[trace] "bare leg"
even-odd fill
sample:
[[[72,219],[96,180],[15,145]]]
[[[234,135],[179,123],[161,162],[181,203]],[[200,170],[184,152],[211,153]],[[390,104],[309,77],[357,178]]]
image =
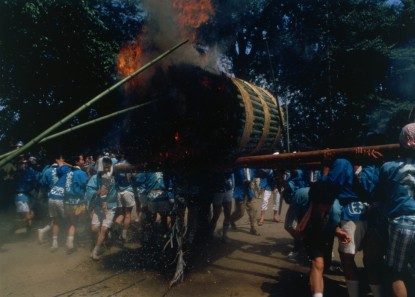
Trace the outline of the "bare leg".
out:
[[[249,217],[250,227],[250,233],[254,235],[260,235],[256,229],[255,227],[256,215],[256,211],[254,208],[253,201],[251,200],[247,200],[246,203],[246,209]]]
[[[407,297],[408,295],[406,286],[403,280],[404,279],[404,275],[401,273],[394,271],[392,271],[392,289],[393,297]]]
[[[97,240],[96,245],[101,246],[105,239],[108,231],[108,228],[103,226],[102,226],[98,235],[98,236]]]
[[[125,211],[124,223],[122,235],[123,240],[127,240],[127,232],[131,222],[131,217],[132,207],[128,207],[130,208],[126,208]]]
[[[142,218],[143,214],[141,204],[137,198],[136,201],[136,208],[137,220],[138,222],[142,222]]]
[[[243,217],[245,210],[244,201],[235,201],[235,207],[234,211],[231,216],[231,224],[233,229],[237,229],[236,228],[235,222],[239,220],[239,219]]]
[[[258,222],[259,227],[260,226],[263,225],[264,221],[265,211],[263,210],[261,210],[260,214],[260,218]]]
[[[51,246],[52,251],[55,251],[58,247],[58,239],[59,229],[58,220],[57,218],[53,218],[52,233],[53,238],[52,247]]]
[[[371,289],[372,293],[374,297],[381,297],[382,295],[381,275],[382,271],[382,264],[383,258],[381,245],[382,241],[374,230],[369,230],[366,234],[363,249],[363,260],[364,266],[367,272],[369,285]]]
[[[70,227],[69,225],[67,240],[66,242],[67,252],[69,252],[69,253],[73,251],[73,245],[74,237],[76,230],[77,223],[78,217],[74,214],[73,214],[68,218]]]
[[[222,205],[213,204],[213,214],[212,218],[210,222],[210,230],[212,236],[216,228],[217,222],[219,218],[222,211]]]
[[[280,214],[281,216],[282,204],[281,196],[278,190],[274,190],[276,191],[273,191],[274,199],[274,204],[273,208],[274,214],[273,220],[276,222],[280,222],[281,221]]]
[[[232,202],[224,202],[223,205],[224,216],[223,227],[223,231],[222,240],[225,241],[227,240],[227,234],[229,227],[231,214]]]
[[[33,212],[31,209],[30,211],[25,213],[25,223],[27,228],[30,229],[32,225],[32,220],[34,216]]]
[[[358,278],[357,267],[355,263],[354,255],[341,252],[339,252],[341,261],[343,268],[345,276],[347,286],[349,294],[350,297],[358,297],[359,295],[359,283]]]
[[[396,280],[392,282],[392,288],[393,296],[396,297],[407,297],[407,290],[405,284],[402,280]]]
[[[71,225],[68,230],[68,236],[74,236],[75,234],[76,229],[75,224],[71,224]]]
[[[99,253],[102,245],[105,239],[108,232],[108,228],[103,226],[101,226],[101,227],[98,234],[97,240],[95,246],[91,255],[91,258],[94,260],[99,260],[100,258]]]
[[[272,191],[268,190],[264,190],[262,196],[261,209],[260,218],[258,224],[259,226],[263,225],[264,221],[264,217],[265,213],[268,208],[268,206],[269,200],[272,195]]]
[[[310,275],[310,289],[312,294],[321,293],[321,295],[324,291],[324,283],[323,279],[324,265],[324,258],[322,257],[317,257],[312,260],[311,264]]]
[[[115,220],[115,224],[116,223],[120,225],[122,225],[124,220],[124,212],[121,210],[117,209],[117,216]]]

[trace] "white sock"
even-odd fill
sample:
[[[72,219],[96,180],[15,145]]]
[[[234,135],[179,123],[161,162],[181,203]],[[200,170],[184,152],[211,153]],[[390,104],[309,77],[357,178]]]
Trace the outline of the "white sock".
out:
[[[52,248],[53,247],[58,247],[58,236],[53,236]]]
[[[99,244],[98,246],[97,244],[94,248],[93,253],[96,255],[98,255],[100,248]]]
[[[66,244],[68,249],[72,249],[73,247],[74,236],[69,236],[68,235]]]
[[[377,285],[371,284],[369,285],[372,293],[374,297],[382,297],[382,288],[380,284],[375,284]]]
[[[349,295],[349,297],[359,297],[359,281],[353,280],[346,280],[347,287]]]
[[[122,237],[125,241],[127,238],[127,231],[128,230],[124,229],[122,231]]]
[[[315,293],[314,292],[313,297],[323,297],[323,293]]]

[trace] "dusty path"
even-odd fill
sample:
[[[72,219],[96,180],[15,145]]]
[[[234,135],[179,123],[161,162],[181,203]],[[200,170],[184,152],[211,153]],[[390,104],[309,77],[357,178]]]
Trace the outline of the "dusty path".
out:
[[[40,245],[36,242],[34,234],[21,238],[13,236],[2,239],[0,254],[0,296],[149,296],[231,296],[235,297],[278,296],[307,296],[307,267],[288,260],[285,255],[290,251],[292,241],[283,229],[283,224],[269,221],[259,228],[261,236],[250,235],[246,216],[238,222],[238,231],[230,232],[231,241],[225,245],[216,238],[200,250],[199,260],[186,276],[185,282],[168,291],[169,274],[163,274],[153,269],[137,264],[138,259],[134,250],[124,251],[113,249],[101,262],[95,262],[89,259],[89,247],[84,243],[74,254],[66,255],[63,248],[54,253],[50,253],[48,245]],[[341,297],[346,295],[342,276],[330,276],[327,282],[327,296]],[[270,212],[267,218],[272,218]],[[260,200],[254,201],[258,205]]]

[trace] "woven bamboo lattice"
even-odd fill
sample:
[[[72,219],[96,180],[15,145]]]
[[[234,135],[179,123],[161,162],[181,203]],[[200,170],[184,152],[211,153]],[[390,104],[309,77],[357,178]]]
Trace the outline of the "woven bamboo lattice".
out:
[[[250,83],[233,77],[232,81],[239,93],[237,96],[239,101],[239,106],[243,109],[245,117],[241,118],[241,126],[243,127],[239,132],[240,136],[238,140],[239,148],[242,152],[247,152],[271,151],[276,148],[282,134],[282,111],[278,105],[276,98],[267,91]]]

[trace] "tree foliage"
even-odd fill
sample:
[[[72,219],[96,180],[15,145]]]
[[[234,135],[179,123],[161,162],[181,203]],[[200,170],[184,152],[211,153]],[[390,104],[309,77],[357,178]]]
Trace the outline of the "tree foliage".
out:
[[[0,62],[1,72],[0,101],[1,115],[0,136],[3,143],[18,138],[26,140],[39,133],[110,84],[115,78],[115,57],[122,43],[133,38],[141,26],[143,11],[135,1],[42,0],[30,1],[11,0],[0,3]],[[94,115],[118,103],[110,102],[112,98],[107,98],[105,103],[90,112]],[[88,114],[81,117],[87,118]],[[80,121],[78,117],[75,122]]]

